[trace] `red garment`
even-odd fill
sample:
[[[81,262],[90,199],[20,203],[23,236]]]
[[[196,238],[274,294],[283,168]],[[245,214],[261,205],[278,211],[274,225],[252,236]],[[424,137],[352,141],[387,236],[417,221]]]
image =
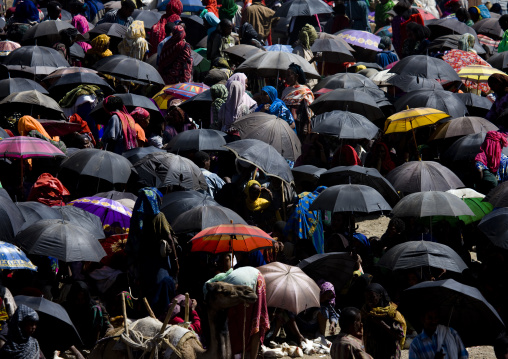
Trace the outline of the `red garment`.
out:
[[[194,310],[192,310],[189,315],[190,325],[191,328],[196,334],[201,335],[202,332],[200,320],[198,313]],[[176,324],[184,323],[184,319],[181,318],[177,316],[174,316],[174,317],[170,319],[169,324],[177,325]]]
[[[121,111],[115,111],[111,112],[107,110],[106,106],[108,99],[113,96],[109,96],[104,99],[103,103],[103,107],[106,112],[111,116],[114,114],[118,116],[122,125],[122,129],[124,140],[124,144],[126,151],[133,148],[137,148],[137,136],[135,126],[135,122],[124,105]]]
[[[67,190],[59,180],[48,173],[42,173],[39,177],[33,186],[30,192],[28,197],[28,201],[37,201],[48,206],[61,206],[66,204],[62,201],[64,196],[69,196],[70,192]]]
[[[167,36],[165,32],[165,26],[167,22],[173,22],[181,21],[180,16],[183,10],[183,5],[180,0],[170,0],[166,7],[166,11],[165,13],[156,24],[152,26],[149,41],[150,46],[149,47],[150,54],[157,54],[157,47],[161,41],[165,39]]]
[[[348,17],[344,15],[336,15],[333,19],[332,28],[331,33],[335,33],[341,30],[346,29],[350,27],[350,21]]]
[[[378,146],[383,146],[385,151],[385,156],[383,160],[382,158],[382,163],[381,167],[384,173],[386,173],[386,174],[392,170],[396,167],[395,163],[393,162],[391,158],[389,149],[387,145],[383,142],[378,142],[374,144],[372,154],[376,154],[378,150]]]
[[[349,145],[343,145],[337,149],[334,154],[332,160],[331,167],[342,166],[350,166],[357,165],[361,166],[362,164],[360,159],[357,153],[354,148]]]
[[[480,148],[481,152],[476,155],[475,160],[481,162],[488,167],[490,171],[494,174],[496,174],[499,168],[502,150],[502,149],[508,145],[507,135],[503,133],[495,131],[488,131],[486,137],[484,141]]]
[[[11,130],[7,129],[4,129],[10,137],[14,137],[14,135]]]
[[[172,36],[164,45],[160,55],[159,66],[159,72],[163,78],[166,84],[172,84],[190,82],[192,78],[192,68],[193,62],[191,48],[189,44],[185,40],[186,33],[183,27],[178,25],[173,28]]]
[[[407,38],[407,25],[412,22],[414,22],[423,26],[425,26],[424,20],[421,14],[419,12],[418,14],[414,14],[410,16],[408,20],[404,21],[400,26],[401,42],[402,45]]]
[[[70,116],[69,118],[69,122],[73,123],[77,123],[81,125],[80,134],[84,134],[87,135],[94,146],[96,145],[96,142],[94,138],[93,134],[92,134],[87,122],[85,121],[76,113],[76,114]]]
[[[217,1],[215,0],[208,0],[208,5],[206,6],[206,10],[209,12],[214,14],[215,16],[219,17],[219,15],[217,5]]]

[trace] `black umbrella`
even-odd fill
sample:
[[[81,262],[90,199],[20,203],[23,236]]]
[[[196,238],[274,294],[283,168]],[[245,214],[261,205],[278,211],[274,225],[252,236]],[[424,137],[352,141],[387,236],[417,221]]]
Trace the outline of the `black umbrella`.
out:
[[[201,120],[205,120],[206,122],[210,122],[210,106],[213,101],[209,89],[201,93],[194,96],[179,105],[179,108],[186,112],[192,118],[197,121]]]
[[[94,196],[99,197],[110,199],[117,201],[123,199],[129,199],[135,201],[136,201],[138,197],[132,193],[128,192],[110,191],[106,192],[103,192],[95,194]],[[70,208],[74,208],[76,207],[72,207]]]
[[[321,192],[317,198],[312,203],[309,210],[328,210],[334,212],[342,212],[369,213],[383,211],[389,211],[392,209],[380,193],[371,187],[363,185],[349,184],[337,185],[328,188]]]
[[[137,163],[139,161],[148,155],[154,153],[166,153],[167,151],[157,148],[153,146],[148,146],[150,147],[140,147],[129,150],[123,153],[122,152],[122,156],[126,158],[133,164]]]
[[[114,91],[105,80],[104,80],[96,74],[92,73],[80,72],[69,74],[63,76],[55,82],[52,85],[49,89],[50,91],[58,89],[59,90],[71,89],[81,84],[85,84],[94,85],[99,87],[103,90],[105,90],[109,93],[113,93]]]
[[[384,118],[384,114],[379,108],[374,98],[371,96],[355,89],[337,89],[318,97],[310,106],[316,115],[335,110],[350,111],[364,116],[372,120]]]
[[[427,26],[431,32],[430,40],[432,40],[440,36],[457,34],[462,35],[468,33],[473,34],[478,43],[477,32],[471,27],[462,22],[458,21],[455,19],[445,19],[434,19],[425,21],[425,26]]]
[[[505,71],[508,70],[508,52],[505,51],[503,52],[495,54],[486,61],[493,67],[499,70]]]
[[[285,3],[276,11],[275,16],[280,17],[289,18],[297,16],[310,16],[320,14],[328,14],[333,12],[332,8],[322,1],[318,0],[292,0]]]
[[[313,87],[313,91],[314,93],[324,88],[333,90],[340,88],[356,88],[365,86],[373,88],[378,89],[378,87],[373,81],[366,77],[362,75],[354,73],[338,73],[340,74],[331,75],[326,77]]]
[[[500,248],[508,249],[508,229],[506,226],[506,222],[508,218],[508,208],[499,208],[484,216],[478,225],[478,229],[483,232],[488,239],[496,246]],[[501,201],[495,201],[491,199],[484,199],[495,206],[502,203]],[[490,198],[493,198],[490,193],[489,194]],[[490,192],[492,192],[498,188],[496,188]],[[491,202],[497,203],[495,205]],[[506,186],[502,189],[505,190]]]
[[[443,83],[454,82],[458,83],[461,82],[460,78],[451,65],[440,59],[424,55],[412,55],[414,56],[409,56],[401,60],[390,69],[389,73],[394,73],[400,75],[406,75],[417,76],[437,80]]]
[[[63,111],[57,102],[50,97],[41,93],[36,90],[29,90],[20,92],[12,93],[0,101],[0,106],[5,110],[14,110],[22,112],[24,114],[29,114],[36,117],[36,114],[45,118],[58,118],[63,116]]]
[[[80,175],[85,175],[101,179],[113,183],[127,183],[128,180],[131,173],[131,164],[126,158],[112,152],[95,149],[82,149],[66,159],[61,163],[60,168],[69,170]]]
[[[176,233],[193,232],[198,232],[206,228],[207,228],[223,224],[235,223],[233,224],[248,224],[237,213],[227,208],[220,206],[199,206],[186,211],[179,215],[171,224],[172,228]]]
[[[164,81],[157,70],[154,67],[147,63],[128,56],[120,55],[112,55],[114,56],[105,57],[94,64],[94,69],[99,72],[119,77],[123,79],[140,81],[140,82],[148,84],[159,84],[164,85]]]
[[[324,113],[315,117],[312,121],[312,132],[317,133],[335,136],[342,139],[373,139],[378,133],[380,129],[376,126],[364,116],[352,112],[335,110],[333,111]]]
[[[5,57],[3,64],[10,70],[26,72],[36,75],[48,75],[59,68],[67,67],[71,66],[69,64],[59,52],[51,48],[40,46],[23,46],[15,50]]]
[[[19,233],[15,239],[15,243],[27,253],[53,257],[66,262],[88,261],[99,262],[106,254],[98,240],[94,238],[93,234],[82,227],[69,221],[49,219],[38,221]]]
[[[264,50],[259,48],[252,45],[242,44],[238,45],[236,45],[224,50],[224,52],[228,54],[230,57],[234,57],[242,62],[252,56]]]
[[[448,50],[453,49],[457,49],[459,48],[458,44],[460,39],[462,35],[444,35],[446,36],[441,36],[433,40],[429,45],[428,50],[431,51],[439,51],[443,53]],[[480,55],[486,54],[485,50],[477,40],[475,42],[473,49]]]
[[[421,241],[411,241],[399,244],[388,250],[381,258],[378,263],[379,266],[388,268],[392,271],[423,267],[429,267],[446,270],[458,273],[462,273],[468,267],[457,253],[451,248],[443,244],[423,240]]]
[[[465,202],[458,197],[450,193],[433,191],[429,191],[425,192],[419,192],[410,194],[402,198],[392,210],[392,215],[399,217],[415,217],[419,218],[423,217],[442,216],[447,216],[456,217],[464,215],[474,216],[474,214]]]
[[[489,121],[485,119],[480,117],[475,117],[467,116],[453,119],[439,125],[436,130],[431,136],[428,140],[441,139],[462,136],[484,132],[485,133],[489,131],[498,131],[499,128]]]
[[[196,15],[189,15],[185,16],[181,15],[182,22],[186,25],[186,40],[189,44],[195,48],[198,48],[195,46],[203,37],[207,36],[207,31],[203,23],[203,19]]]
[[[10,136],[4,129],[0,127],[0,138],[9,138]],[[4,158],[4,160],[7,160],[7,158]]]
[[[316,281],[323,279],[332,283],[336,291],[340,291],[349,281],[352,277],[356,263],[356,258],[349,253],[331,252],[333,253],[317,254],[299,261],[298,267],[310,277]]]
[[[486,97],[481,96],[471,93],[455,93],[455,96],[459,98],[466,106],[467,109],[470,116],[484,117],[488,112],[492,106],[492,102]]]
[[[146,186],[161,188],[174,186],[186,189],[201,190],[207,190],[208,188],[206,181],[201,171],[191,160],[171,153],[154,153],[148,155],[132,166],[139,178],[139,183]]]
[[[157,106],[147,97],[135,94],[128,93],[124,94],[115,94],[115,97],[121,98],[124,104],[129,111],[133,111],[137,107],[143,108],[149,112],[151,120],[163,121],[163,118]],[[103,103],[101,100],[97,105],[89,114],[95,119],[100,122],[107,122],[110,117],[105,111],[103,107]]]
[[[98,25],[93,29],[89,31],[91,38],[94,38],[102,34],[106,34],[107,36],[116,38],[120,40],[124,37],[127,31],[127,27],[116,23],[103,23]]]
[[[474,24],[472,27],[476,32],[477,34],[481,34],[489,37],[495,40],[500,40],[503,36],[504,32],[499,23],[499,19],[493,18],[486,18],[488,19],[483,19]]]
[[[462,182],[451,170],[437,162],[431,161],[411,161],[397,167],[388,174],[386,178],[390,181],[397,191],[409,193],[428,191],[445,191],[465,186]]]
[[[353,55],[344,44],[346,43],[332,38],[326,39],[316,39],[314,43],[311,48],[311,51],[314,53],[320,52],[322,55],[322,61],[327,62],[338,63],[351,62],[355,62],[355,59]]]
[[[389,204],[393,206],[398,202],[400,198],[392,184],[381,175],[376,169],[358,166],[337,166],[321,174],[318,183],[327,187],[343,184],[354,184],[365,185],[373,188],[381,194]]]
[[[424,77],[417,76],[411,75],[396,75],[387,80],[387,82],[397,87],[401,90],[405,92],[409,92],[426,89],[433,90],[443,90],[442,86],[437,80],[433,79],[428,79]]]
[[[463,137],[455,141],[442,155],[443,160],[450,161],[468,161],[473,159],[480,151],[480,147],[484,141],[486,136],[486,132],[479,132],[481,133],[471,134]],[[506,146],[502,151],[503,154],[508,155],[508,149]]]
[[[204,194],[193,190],[181,191],[172,192],[163,196],[162,201],[161,210],[165,215],[167,219],[170,223],[173,223],[179,215],[195,207],[208,206],[220,206],[208,193]]]
[[[484,201],[491,203],[494,207],[508,207],[508,182],[503,182],[491,190],[483,200]]]
[[[83,228],[92,234],[94,238],[99,239],[104,238],[104,234],[103,227],[102,223],[99,217],[80,208],[72,206],[61,206],[59,207],[52,207],[59,215],[59,219],[62,219],[68,221],[72,224],[77,225]]]
[[[419,107],[436,109],[444,112],[450,115],[451,118],[462,117],[468,114],[467,108],[463,102],[450,91],[438,90],[418,90],[406,94],[397,100],[394,104],[396,111],[399,112],[407,109],[408,108],[419,108]]]
[[[222,132],[210,129],[196,129],[179,133],[179,134],[171,139],[166,148],[171,152],[175,153],[189,151],[226,151],[226,149],[222,146],[226,144]]]
[[[71,45],[69,49],[71,59],[72,58],[81,60],[85,58],[85,53],[83,49],[79,44],[75,43]]]
[[[145,29],[151,29],[153,25],[154,25],[159,21],[163,14],[159,12],[155,11],[144,10],[136,9],[131,16],[132,16],[133,20],[142,21],[143,21]]]
[[[297,183],[302,183],[306,182],[310,183],[314,186],[316,185],[321,175],[327,171],[325,168],[321,168],[311,165],[304,165],[295,167],[291,170],[294,177],[294,181]]]
[[[61,16],[60,20],[69,22],[71,21],[73,17],[72,15],[69,11],[62,9],[61,12]],[[45,16],[47,16],[47,8],[40,8],[40,9],[44,15]]]
[[[34,81],[29,79],[19,78],[7,78],[9,79],[0,80],[0,100],[15,92],[20,92],[25,91],[36,90],[43,94],[49,94],[47,90],[38,83]]]
[[[2,196],[0,199],[0,241],[3,241],[13,243],[15,237],[22,227],[24,223],[24,218],[22,214],[16,205],[8,198]]]
[[[31,27],[24,33],[22,41],[34,43],[34,40],[45,38],[42,40],[48,40],[43,43],[50,45],[60,40],[60,31],[67,29],[74,29],[74,27],[69,23],[65,21],[55,20],[46,20]]]
[[[293,182],[293,176],[290,168],[287,162],[274,147],[262,141],[254,139],[245,139],[226,144],[224,147],[230,150],[240,159],[257,167],[267,175],[276,177],[288,183]]]
[[[39,202],[31,201],[25,202],[17,202],[15,205],[17,206],[23,217],[25,222],[21,228],[21,230],[25,229],[29,226],[38,221],[44,219],[62,219],[62,216],[52,207],[50,207]]]
[[[466,347],[481,345],[491,345],[505,327],[503,322],[496,310],[490,305],[477,288],[468,286],[451,279],[446,280],[422,282],[402,292],[400,310],[407,319],[418,329],[422,329],[421,317],[424,308],[437,308],[439,312],[439,323],[456,329]]]

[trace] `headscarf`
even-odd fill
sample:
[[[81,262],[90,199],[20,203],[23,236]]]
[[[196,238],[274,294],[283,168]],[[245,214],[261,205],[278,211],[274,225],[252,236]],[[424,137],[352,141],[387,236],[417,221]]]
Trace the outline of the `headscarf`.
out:
[[[123,38],[122,42],[118,46],[119,53],[142,61],[144,57],[148,50],[148,43],[146,40],[146,35],[144,26],[144,22],[136,20],[128,27],[127,32]]]
[[[222,130],[228,130],[230,126],[240,118],[242,114],[242,105],[244,105],[243,99],[245,94],[245,87],[241,83],[237,81],[233,81],[226,86],[228,91],[228,97],[225,103],[220,109],[219,113],[219,117],[223,122],[223,126]]]
[[[483,163],[494,174],[496,174],[499,168],[502,151],[502,149],[508,145],[507,135],[503,133],[495,131],[488,131],[484,141],[480,148],[481,152],[476,155],[475,161]]]
[[[95,139],[89,127],[87,122],[85,121],[76,113],[76,114],[71,115],[69,118],[69,122],[72,123],[76,123],[80,125],[81,127],[79,133],[87,135],[90,139],[94,146],[96,145]]]
[[[112,56],[113,54],[109,48],[110,38],[110,37],[105,34],[101,34],[95,38],[91,41],[91,49],[88,50],[87,53],[94,54],[102,58]]]
[[[302,85],[306,83],[306,79],[305,72],[304,74],[302,67],[295,63],[293,63],[289,65],[288,69],[292,71],[296,74],[298,79],[298,83]]]
[[[166,7],[166,11],[165,13],[156,24],[152,26],[151,31],[149,42],[150,44],[150,50],[155,53],[160,42],[166,38],[170,34],[166,34],[165,30],[165,26],[167,22],[171,22],[175,23],[181,20],[180,16],[183,10],[183,3],[179,0],[170,0]]]
[[[243,101],[244,104],[251,108],[257,105],[257,104],[246,92],[246,88],[247,76],[243,73],[234,73],[228,80],[225,86],[229,89],[230,84],[235,81],[240,82],[243,86],[244,90]]]
[[[7,336],[7,340],[4,346],[0,350],[0,356],[4,359],[39,359],[40,353],[39,345],[36,339],[30,336],[26,337],[21,328],[22,323],[26,320],[38,322],[39,318],[38,314],[31,308],[23,304],[20,304],[10,321],[9,326],[9,330]]]
[[[308,50],[310,50],[310,48],[314,42],[317,38],[317,34],[315,29],[312,25],[306,24],[300,31],[298,36],[300,43],[302,47]]]
[[[74,16],[71,23],[81,34],[85,34],[88,33],[89,29],[89,25],[87,20],[86,19],[83,15],[77,14],[79,15]],[[77,44],[81,47],[82,47],[85,52],[86,52],[93,47],[89,44],[85,42],[80,41],[76,41]]]
[[[463,51],[470,52],[477,52],[472,48],[474,48],[475,42],[475,38],[472,34],[468,33],[466,33],[460,36],[458,43],[458,49]]]
[[[268,96],[272,102],[268,111],[270,114],[275,115],[279,117],[281,117],[281,108],[285,108],[286,107],[283,101],[282,100],[278,98],[278,94],[276,89],[272,86],[266,86],[261,89],[268,95]]]
[[[238,6],[234,0],[223,0],[221,8],[219,10],[219,17],[221,20],[224,19],[233,20],[238,10]]]
[[[18,131],[21,136],[27,136],[30,131],[35,130],[48,139],[58,141],[58,138],[52,138],[47,132],[39,121],[30,116],[27,115],[20,118],[18,122]]]
[[[214,84],[210,89],[211,96],[213,101],[211,105],[212,119],[211,117],[212,123],[212,128],[219,130],[221,129],[221,125],[218,119],[219,115],[220,108],[224,105],[228,97],[228,91],[225,85],[219,84]]]
[[[36,6],[32,1],[26,0],[27,1],[19,2],[16,6],[16,8],[14,16],[17,22],[25,23],[32,22],[40,22],[39,11]]]
[[[150,113],[145,109],[141,107],[137,107],[129,114],[132,116],[136,123],[137,123],[144,120],[150,116]]]
[[[164,72],[165,68],[173,64],[173,62],[182,56],[182,52],[186,50],[190,46],[185,42],[186,33],[183,27],[178,25],[173,28],[172,33],[172,37],[165,43],[161,52],[159,63],[159,72]]]
[[[214,13],[208,12],[203,17],[203,18],[210,26],[208,30],[207,31],[207,35],[209,36],[215,31],[217,27],[220,23],[220,19]]]
[[[63,197],[71,194],[64,185],[59,180],[48,173],[42,173],[39,177],[33,186],[30,192],[28,197],[28,201],[36,201],[51,207],[54,206],[61,206],[66,204],[63,201]]]
[[[335,152],[333,156],[331,165],[332,167],[341,166],[350,166],[357,165],[361,166],[362,163],[355,150],[352,146],[348,145],[341,145]]]
[[[320,288],[320,295],[323,295],[325,292],[330,291],[333,293],[333,298],[328,301],[327,304],[329,304],[333,306],[335,306],[335,300],[336,296],[334,287],[332,283],[324,281],[325,280],[319,280],[317,283]]]
[[[157,188],[153,187],[146,187],[138,190],[138,197],[135,204],[133,211],[133,215],[131,220],[131,224],[135,226],[142,231],[144,223],[143,222],[150,218],[154,217],[160,213],[160,208],[162,204],[162,195]]]
[[[124,139],[124,145],[126,150],[132,149],[137,147],[137,138],[134,119],[131,116],[125,106],[120,110],[115,111],[111,112],[106,107],[109,100],[112,96],[107,96],[103,101],[103,107],[106,112],[111,116],[114,114],[118,116],[120,120]]]
[[[503,92],[501,94],[503,95],[507,93],[508,93],[508,76],[504,74],[501,74],[497,73],[492,75],[488,78],[488,83],[490,87],[493,87],[493,85],[497,84],[504,88]]]
[[[207,9],[208,13],[210,13],[216,16],[217,17],[219,16],[219,12],[217,8],[217,1],[215,0],[208,0],[208,3],[206,7],[206,11]]]
[[[392,10],[395,4],[392,0],[388,0],[385,4],[379,3],[378,4],[375,9],[375,20],[376,28],[380,28],[384,26],[385,26],[386,21],[389,16],[388,11]]]
[[[259,182],[255,180],[251,180],[247,182],[247,183],[244,189],[244,193],[246,196],[245,203],[248,210],[254,212],[258,211],[262,211],[269,207],[271,203],[265,199],[260,197],[261,193],[259,193],[258,197],[254,198],[250,198],[250,188],[256,185],[262,188]]]
[[[387,172],[391,171],[392,170],[396,167],[395,163],[393,162],[391,158],[389,149],[387,145],[383,142],[379,142],[375,143],[372,150],[372,154],[376,154],[378,150],[378,146],[383,146],[385,150],[385,156],[382,160],[381,168]]]
[[[365,292],[373,292],[380,295],[380,302],[378,303],[378,307],[385,307],[389,305],[390,301],[389,295],[388,294],[386,290],[380,284],[376,283],[372,283],[365,288]]]

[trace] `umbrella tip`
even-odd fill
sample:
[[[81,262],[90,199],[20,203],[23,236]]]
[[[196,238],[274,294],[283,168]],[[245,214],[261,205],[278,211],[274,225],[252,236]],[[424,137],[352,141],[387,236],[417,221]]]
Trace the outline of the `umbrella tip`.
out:
[[[230,224],[233,224],[233,220],[230,220]]]

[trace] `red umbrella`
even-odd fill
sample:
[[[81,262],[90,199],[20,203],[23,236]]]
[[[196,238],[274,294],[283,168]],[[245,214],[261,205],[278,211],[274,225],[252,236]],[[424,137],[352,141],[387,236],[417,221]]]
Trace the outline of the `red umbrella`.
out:
[[[430,12],[423,10],[425,9],[417,8],[418,11],[421,15],[424,21],[425,20],[429,20],[436,19],[436,17],[432,14]]]

